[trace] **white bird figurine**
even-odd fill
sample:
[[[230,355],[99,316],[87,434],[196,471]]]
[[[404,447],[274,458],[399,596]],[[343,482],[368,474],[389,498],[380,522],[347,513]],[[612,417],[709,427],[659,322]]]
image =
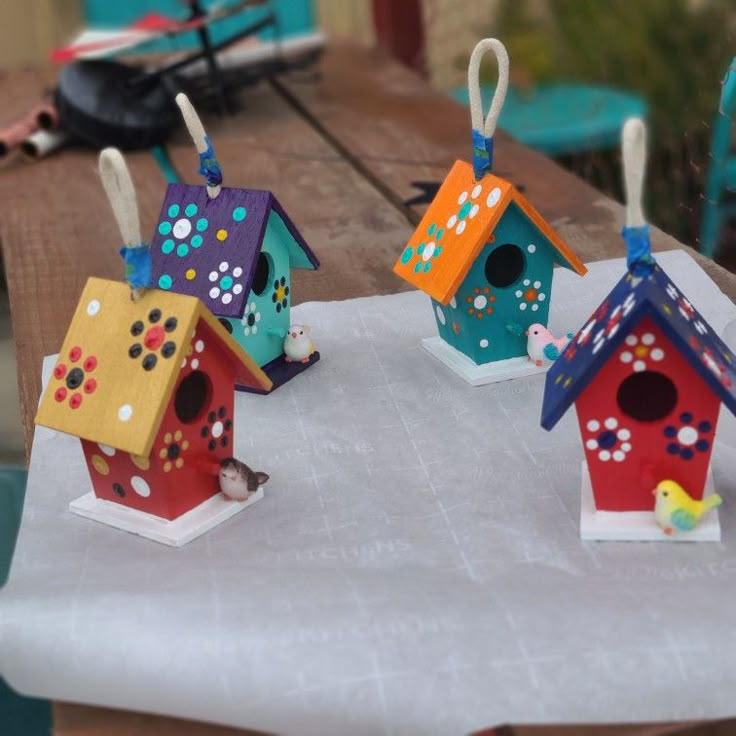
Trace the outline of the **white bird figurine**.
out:
[[[527,350],[530,360],[534,362],[536,366],[541,367],[545,360],[551,362],[557,359],[568,344],[573,335],[570,333],[563,337],[555,338],[543,324],[533,323],[526,331],[527,339]]]
[[[290,362],[299,361],[303,363],[308,363],[311,355],[316,351],[316,347],[310,336],[311,327],[307,325],[292,325],[289,329],[284,341],[285,362]]]
[[[236,501],[244,501],[262,485],[268,481],[270,476],[265,473],[253,471],[247,465],[232,457],[221,460],[218,477],[220,489],[225,496]]]

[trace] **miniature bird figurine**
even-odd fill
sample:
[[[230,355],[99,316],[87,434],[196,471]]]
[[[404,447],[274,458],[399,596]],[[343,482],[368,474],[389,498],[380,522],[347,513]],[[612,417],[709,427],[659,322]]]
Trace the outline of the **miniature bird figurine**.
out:
[[[292,325],[287,334],[284,341],[285,362],[290,362],[299,361],[303,363],[308,363],[311,355],[316,351],[316,347],[310,336],[311,327],[307,325]]]
[[[720,506],[722,502],[721,496],[715,493],[708,496],[701,501],[693,499],[683,487],[673,480],[662,480],[652,492],[656,496],[655,507],[655,519],[666,535],[671,535],[676,531],[689,531],[695,528],[704,514],[711,509]]]
[[[233,457],[228,457],[221,461],[218,477],[221,491],[227,498],[242,502],[247,500],[251,494],[257,491],[259,487],[269,481],[269,474],[254,471],[246,465]]]
[[[529,326],[525,333],[528,337],[527,344],[527,351],[530,359],[536,366],[541,367],[545,360],[552,362],[558,358],[573,336],[572,332],[561,338],[556,338],[550,333],[548,329],[541,324],[536,323]]]

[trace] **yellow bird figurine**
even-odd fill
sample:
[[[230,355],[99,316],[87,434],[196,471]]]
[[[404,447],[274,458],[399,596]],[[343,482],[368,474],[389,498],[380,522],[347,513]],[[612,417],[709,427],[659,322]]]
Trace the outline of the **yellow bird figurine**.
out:
[[[703,515],[710,510],[721,505],[722,499],[720,495],[713,493],[701,501],[693,499],[683,487],[673,480],[662,480],[652,492],[656,496],[655,509],[655,519],[666,535],[671,535],[676,531],[691,531],[696,527]]]

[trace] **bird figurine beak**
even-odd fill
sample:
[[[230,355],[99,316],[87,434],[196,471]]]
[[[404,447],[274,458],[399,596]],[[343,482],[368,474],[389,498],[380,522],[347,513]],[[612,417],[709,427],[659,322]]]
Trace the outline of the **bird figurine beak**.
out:
[[[651,494],[654,496],[656,496],[658,489],[656,486],[653,490],[652,488]]]
[[[529,329],[525,330],[524,335],[527,336],[529,335],[529,330],[527,330]]]

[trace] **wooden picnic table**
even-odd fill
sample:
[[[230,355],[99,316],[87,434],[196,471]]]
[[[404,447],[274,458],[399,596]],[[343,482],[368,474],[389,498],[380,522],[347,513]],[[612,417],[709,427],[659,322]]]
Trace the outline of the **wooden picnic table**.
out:
[[[316,273],[294,273],[294,302],[339,299],[396,292],[409,288],[390,271],[395,259],[428,204],[409,202],[422,192],[412,182],[439,183],[454,160],[471,154],[469,112],[380,51],[335,44],[325,53],[318,72],[286,76],[242,91],[240,112],[231,117],[206,119],[208,131],[215,143],[227,185],[273,190],[320,258],[323,267]],[[17,158],[0,168],[0,240],[9,290],[26,447],[30,454],[43,356],[58,351],[85,280],[91,275],[122,279],[118,234],[96,172],[96,152],[70,148],[33,165]],[[624,208],[550,160],[500,133],[496,141],[495,172],[518,185],[585,262],[625,255],[620,234]],[[90,707],[61,704],[55,705],[55,732],[64,736],[87,736],[93,734],[235,734],[243,731]],[[148,151],[128,154],[127,158],[138,193],[143,233],[152,233],[165,188],[165,179]],[[10,120],[30,107],[55,76],[51,69],[6,73],[0,77],[5,116]],[[736,277],[659,230],[653,230],[654,250],[686,248],[729,297],[736,298]],[[198,158],[183,127],[166,148],[182,180],[197,181]],[[615,733],[645,733],[626,729]]]

